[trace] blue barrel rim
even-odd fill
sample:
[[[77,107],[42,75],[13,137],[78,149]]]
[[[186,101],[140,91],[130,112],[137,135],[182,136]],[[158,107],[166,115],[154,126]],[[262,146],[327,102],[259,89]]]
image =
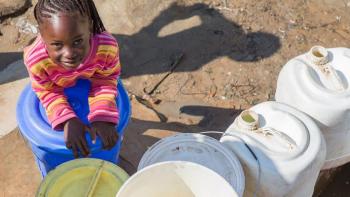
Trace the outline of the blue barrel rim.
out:
[[[72,151],[66,148],[63,135],[63,131],[57,131],[53,130],[49,124],[40,116],[40,106],[41,104],[35,93],[33,91],[30,84],[25,87],[20,96],[20,100],[17,102],[16,115],[17,120],[20,132],[23,137],[33,146],[33,145],[48,152],[51,152],[57,154],[72,155]],[[119,118],[119,123],[116,127],[120,138],[123,138],[123,133],[125,129],[129,122],[131,115],[131,106],[129,98],[127,93],[120,79],[118,83],[117,87],[118,91],[118,95],[116,99],[119,110],[120,120]],[[86,138],[92,154],[102,151],[102,144],[101,140],[97,136],[96,144],[91,144],[91,138],[87,132]],[[31,106],[25,106],[28,105],[27,100]],[[29,132],[32,130],[37,132]]]

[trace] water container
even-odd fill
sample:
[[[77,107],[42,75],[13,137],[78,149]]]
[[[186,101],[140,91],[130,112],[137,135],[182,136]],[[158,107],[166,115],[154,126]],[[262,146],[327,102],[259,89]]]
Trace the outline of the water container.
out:
[[[282,69],[278,77],[276,93],[275,95],[276,101],[288,104],[304,112],[314,118],[324,136],[327,146],[327,151],[326,162],[322,169],[328,169],[340,166],[350,161],[350,93],[349,89],[350,75],[350,49],[346,48],[333,48],[327,49],[320,46],[315,46],[309,52],[296,57],[290,60]]]
[[[18,102],[16,115],[20,131],[26,141],[32,150],[39,168],[43,177],[58,165],[70,160],[74,159],[74,157],[71,150],[67,149],[64,141],[63,132],[53,130],[48,122],[46,114],[44,109],[36,95],[29,84],[22,93]],[[118,87],[118,96],[116,100],[118,106],[120,118],[119,123],[116,128],[116,132],[118,132],[119,138],[117,144],[110,150],[102,150],[102,145],[101,140],[97,138],[96,143],[92,144],[89,134],[86,135],[92,158],[99,158],[113,163],[117,163],[124,130],[129,120],[131,111],[130,106],[130,102],[126,91],[119,80]],[[85,124],[88,124],[87,116],[89,112],[88,101],[88,94],[90,87],[90,81],[79,79],[75,86],[65,89],[65,93],[68,99],[68,101],[77,115]]]
[[[196,163],[204,166],[214,171],[226,179],[226,181],[231,184],[240,197],[243,195],[244,187],[244,175],[243,170],[236,156],[232,153],[218,141],[213,138],[201,134],[185,133],[179,134],[162,139],[149,148],[142,157],[137,170],[141,170],[147,166],[160,162],[169,161],[186,161]]]
[[[213,171],[201,165],[195,163],[182,161],[169,161],[167,162],[162,162],[148,166],[135,174],[128,179],[120,189],[116,197],[216,197],[238,197],[238,195],[227,181]]]
[[[275,102],[264,102],[242,112],[229,127],[225,132],[220,141],[238,157],[243,167],[246,179],[246,186],[244,196],[278,197],[285,196],[305,197],[312,196],[314,186],[320,170],[325,160],[326,149],[324,140],[317,126],[310,117],[299,111],[286,105]]]
[[[89,159],[86,158],[82,159],[78,159],[59,165],[56,169],[51,171],[45,178],[40,185],[36,195],[38,197],[44,197],[48,196],[53,197],[61,197],[84,196],[91,197],[96,196],[111,197],[115,197],[115,196],[124,182],[129,178],[128,174],[121,168],[109,162],[97,159]]]

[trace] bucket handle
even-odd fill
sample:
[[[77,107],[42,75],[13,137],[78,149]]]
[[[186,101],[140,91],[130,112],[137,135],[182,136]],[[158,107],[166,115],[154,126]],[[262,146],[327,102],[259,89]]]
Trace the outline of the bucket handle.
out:
[[[103,168],[105,163],[106,162],[102,161],[101,162],[100,164],[96,170],[94,175],[93,178],[92,178],[88,188],[87,192],[85,196],[88,197],[92,197],[96,186],[100,178],[102,171]]]

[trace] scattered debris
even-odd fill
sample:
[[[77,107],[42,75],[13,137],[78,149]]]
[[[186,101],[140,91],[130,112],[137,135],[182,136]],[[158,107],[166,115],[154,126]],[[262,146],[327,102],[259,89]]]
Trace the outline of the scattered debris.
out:
[[[142,97],[142,99],[143,99],[152,103],[152,104],[156,104],[157,105],[161,103],[161,100],[153,97],[154,96],[152,96],[148,94],[144,94]]]
[[[150,98],[152,97],[148,95],[146,97],[145,95],[143,96],[142,97],[135,94],[131,94],[131,98],[133,99],[134,98],[141,104],[155,112],[157,116],[158,116],[161,122],[167,122],[168,120],[168,119],[165,115],[158,111],[154,108],[154,104],[151,102],[149,102],[154,100]],[[159,102],[160,102],[159,98],[158,101]]]
[[[343,17],[340,16],[336,16],[336,20],[339,24],[341,22],[341,18]]]

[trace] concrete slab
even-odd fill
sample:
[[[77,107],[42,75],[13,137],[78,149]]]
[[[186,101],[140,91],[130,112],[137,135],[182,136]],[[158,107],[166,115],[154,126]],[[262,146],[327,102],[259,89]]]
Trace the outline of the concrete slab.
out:
[[[27,71],[26,71],[22,60],[20,60],[15,62],[10,65],[0,73],[0,108],[2,116],[0,116],[0,138],[4,137],[7,134],[15,129],[17,125],[16,118],[16,107],[20,94],[25,86],[29,83],[29,79],[27,77]]]

